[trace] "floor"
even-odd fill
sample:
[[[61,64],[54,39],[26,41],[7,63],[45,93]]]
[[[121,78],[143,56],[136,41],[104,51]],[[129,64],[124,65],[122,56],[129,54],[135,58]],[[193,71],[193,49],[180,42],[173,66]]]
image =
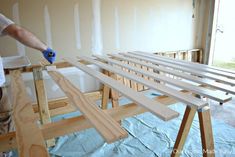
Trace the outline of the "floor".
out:
[[[222,105],[219,105],[218,102],[217,102],[210,100],[210,102],[209,102],[211,106],[211,114],[213,118],[222,120],[226,123],[234,127],[235,127],[235,113],[234,115],[235,107],[235,96],[232,97],[234,98],[230,101]]]
[[[180,116],[168,122],[164,122],[149,112],[122,120],[122,126],[127,130],[129,134],[128,138],[117,141],[111,144],[107,144],[103,139],[96,131],[95,129],[89,129],[81,132],[77,132],[57,138],[55,147],[49,149],[50,155],[52,157],[169,157],[174,144],[183,115],[185,109],[185,105],[178,103],[169,107],[179,112]],[[235,152],[235,95],[231,101],[220,106],[217,102],[209,101],[211,108],[213,133],[215,145],[216,157],[235,157]],[[198,116],[195,116],[187,139],[181,157],[202,157],[201,146],[200,133],[199,129]],[[53,121],[80,115],[79,111],[65,115],[59,116],[53,118]],[[152,91],[146,94],[149,97],[158,95],[158,93]],[[120,100],[120,104],[130,103],[131,102],[124,98]],[[17,152],[15,151],[13,156],[17,157]]]
[[[181,113],[179,117],[168,122],[163,122],[155,116],[150,113],[146,113],[136,116],[124,119],[122,122],[122,126],[127,130],[129,134],[128,138],[109,144],[105,143],[101,136],[97,133],[95,129],[90,129],[80,132],[75,133],[58,138],[56,146],[50,149],[50,153],[52,157],[118,157],[168,157],[174,145],[177,134],[183,115],[185,109],[185,105],[180,103],[170,106],[175,110]],[[212,114],[212,121],[216,154],[219,157],[231,157],[235,156],[235,117],[234,113],[235,107],[235,96],[232,101],[221,106],[217,102],[211,101],[210,102]],[[202,156],[201,149],[200,131],[199,130],[198,117],[195,116],[189,135],[185,144],[182,156],[185,157],[198,157]],[[74,113],[62,116],[55,117],[54,120],[71,117],[78,115],[80,113]],[[120,104],[124,104],[129,103],[128,99],[121,99]],[[157,94],[151,92],[147,94],[150,97]]]

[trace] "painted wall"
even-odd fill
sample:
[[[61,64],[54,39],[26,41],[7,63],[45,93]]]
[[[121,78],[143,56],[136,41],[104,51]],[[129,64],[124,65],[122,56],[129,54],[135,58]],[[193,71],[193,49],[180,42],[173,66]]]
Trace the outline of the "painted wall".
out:
[[[58,53],[58,61],[67,56],[74,57],[78,55],[96,53],[104,53],[139,50],[146,51],[164,51],[197,48],[201,48],[201,39],[203,27],[203,20],[198,19],[204,15],[198,12],[204,9],[204,1],[200,0],[196,0],[193,7],[193,0],[150,0],[146,1],[142,0],[56,0],[1,0],[0,12],[12,19],[17,23],[33,32],[43,41],[54,48]],[[21,54],[26,54],[35,65],[41,57],[40,53],[29,48],[24,48],[8,37],[2,37],[0,40],[0,52],[2,56]],[[194,13],[194,18],[191,17]]]

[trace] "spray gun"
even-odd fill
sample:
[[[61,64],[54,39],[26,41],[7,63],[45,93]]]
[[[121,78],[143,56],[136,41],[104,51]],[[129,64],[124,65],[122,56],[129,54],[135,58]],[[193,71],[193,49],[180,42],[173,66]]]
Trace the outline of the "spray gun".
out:
[[[52,64],[55,60],[56,54],[56,52],[49,48],[47,50],[43,51],[43,54],[46,59]]]

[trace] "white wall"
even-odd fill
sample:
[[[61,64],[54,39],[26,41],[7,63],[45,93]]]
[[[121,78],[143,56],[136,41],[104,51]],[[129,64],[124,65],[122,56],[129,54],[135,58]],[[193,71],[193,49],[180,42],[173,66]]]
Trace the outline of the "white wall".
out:
[[[41,1],[37,0],[1,0],[0,12],[12,19],[17,23],[31,31],[38,36],[38,38],[52,46],[58,53],[57,61],[59,61],[64,57],[75,57],[79,55],[88,55],[94,53],[111,53],[136,50],[149,51],[153,52],[158,51],[183,50],[201,47],[204,28],[208,24],[204,22],[204,13],[207,9],[205,0],[197,0],[193,9],[193,0],[150,0],[146,1],[142,0],[45,0]],[[25,53],[20,51],[24,51],[33,64],[37,64],[42,57],[38,51],[28,48],[20,48],[16,41],[8,37],[2,37],[0,40],[0,55],[5,56]],[[67,77],[80,87],[84,91],[90,91],[99,88],[99,84],[93,79],[89,79],[87,75],[81,77],[80,72],[75,72],[72,70],[70,74],[66,73]],[[63,94],[49,78],[46,81],[49,98],[57,97]],[[28,87],[28,93],[34,97],[34,89],[32,80],[32,76],[26,76],[25,80]],[[192,19],[193,13],[195,17]],[[85,80],[84,83],[81,79]]]
[[[13,19],[17,19],[14,14],[18,11],[19,13],[17,21],[24,27],[30,30],[34,33],[42,40],[53,46],[54,49],[58,51],[58,62],[64,57],[69,56],[74,57],[78,55],[96,53],[104,53],[139,50],[148,51],[163,51],[187,49],[198,47],[200,48],[200,37],[195,35],[201,30],[199,23],[198,16],[192,17],[193,13],[200,10],[198,0],[193,10],[192,0],[150,0],[146,1],[140,0],[67,0],[47,0],[42,1],[30,0],[1,0],[0,12]],[[0,39],[0,52],[2,56],[18,54],[17,43],[13,40],[6,37]],[[26,53],[34,65],[36,64],[41,57],[41,54],[34,50],[26,48]]]

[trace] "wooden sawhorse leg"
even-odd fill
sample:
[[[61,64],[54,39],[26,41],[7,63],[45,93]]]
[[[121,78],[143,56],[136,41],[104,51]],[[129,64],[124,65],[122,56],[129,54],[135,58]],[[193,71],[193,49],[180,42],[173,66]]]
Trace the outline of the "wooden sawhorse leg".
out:
[[[113,109],[114,108],[119,106],[119,94],[116,90],[112,89],[111,90],[111,94],[110,92],[111,95],[111,99]],[[117,80],[117,75],[113,73],[110,72],[109,75],[110,77],[116,80]]]
[[[109,97],[111,97],[112,105],[113,109],[114,108],[119,106],[119,93],[113,89],[112,89],[105,85],[103,85],[103,90],[102,101],[101,108],[103,109],[107,109],[107,105],[108,103]],[[109,72],[105,70],[104,69],[104,74],[108,75],[108,76],[112,77],[112,78],[117,80],[117,75],[113,73]]]
[[[103,85],[102,101],[101,108],[103,109],[107,109],[108,102],[110,93],[110,89],[107,85]]]
[[[200,126],[201,137],[202,145],[203,157],[214,157],[215,155],[214,144],[212,128],[211,118],[210,109],[208,109],[204,111],[198,111],[199,120]]]
[[[103,84],[102,100],[101,107],[103,109],[107,109],[107,107],[109,99],[110,93],[110,89],[107,85]],[[103,70],[103,72],[105,75],[109,75],[109,72],[105,70]]]
[[[46,93],[43,79],[42,68],[34,68],[33,71],[34,81],[36,94],[37,100],[39,111],[40,118],[41,122],[41,124],[46,124],[51,122],[50,114],[48,106],[47,96]],[[49,139],[51,140],[47,140],[46,143],[47,147],[50,147],[55,145],[55,139]]]
[[[212,128],[210,111],[209,107],[205,107],[205,109],[203,110],[197,110],[188,106],[187,105],[185,112],[179,131],[177,137],[174,147],[172,151],[171,157],[179,157],[183,149],[184,144],[187,137],[196,112],[198,112],[200,129],[201,135],[202,147],[203,157],[213,157],[215,156],[214,151],[214,144]]]

